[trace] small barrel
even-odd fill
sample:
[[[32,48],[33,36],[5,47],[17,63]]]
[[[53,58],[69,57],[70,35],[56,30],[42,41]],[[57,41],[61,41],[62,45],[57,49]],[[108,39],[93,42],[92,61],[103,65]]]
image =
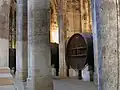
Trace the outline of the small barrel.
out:
[[[67,65],[72,67],[73,69],[77,69],[82,70],[86,64],[93,65],[94,65],[93,50],[93,40],[92,33],[77,33],[73,35],[68,39],[66,46],[66,61]]]

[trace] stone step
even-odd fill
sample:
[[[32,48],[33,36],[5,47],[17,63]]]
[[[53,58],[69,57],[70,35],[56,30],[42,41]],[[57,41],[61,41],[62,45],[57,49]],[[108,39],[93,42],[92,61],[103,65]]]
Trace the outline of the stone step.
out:
[[[0,86],[9,85],[14,85],[14,81],[10,79],[6,78],[0,78]]]
[[[4,78],[13,79],[13,76],[9,73],[0,73],[0,78]]]
[[[0,90],[16,90],[14,84],[13,78],[11,74],[10,73],[10,69],[6,67],[0,67]]]
[[[10,73],[10,68],[6,67],[0,67],[0,73]]]
[[[16,90],[14,86],[12,85],[7,85],[3,86],[0,86],[0,90]]]

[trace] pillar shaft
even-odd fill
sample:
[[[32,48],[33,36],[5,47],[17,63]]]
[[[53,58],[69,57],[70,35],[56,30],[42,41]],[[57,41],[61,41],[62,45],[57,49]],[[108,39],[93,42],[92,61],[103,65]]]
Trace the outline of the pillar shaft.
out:
[[[97,66],[98,80],[98,90],[119,90],[119,56],[120,56],[119,53],[119,29],[118,14],[119,16],[118,9],[118,4],[117,0],[92,0],[93,8],[94,12],[93,10],[93,29],[95,53],[95,55],[97,55],[95,59],[95,65]]]
[[[50,35],[49,36],[50,29],[49,24],[50,24],[49,20],[50,16],[49,11],[49,0],[28,0],[28,6],[29,4],[28,13],[28,25],[28,37],[29,53],[30,51],[28,58],[29,56],[29,65],[31,72],[28,73],[30,74],[29,77],[31,78],[29,82],[30,84],[28,86],[29,90],[53,90],[52,75],[51,71],[50,48],[50,39],[49,41]],[[33,26],[30,26],[31,25]]]
[[[17,19],[16,17],[17,23],[17,35],[16,50],[16,77],[21,80],[26,80],[27,78],[27,72],[28,74],[27,67],[28,69],[27,60],[27,0],[17,0]]]
[[[63,33],[64,33],[61,29],[60,33],[60,37],[59,50],[59,75],[62,79],[63,78],[67,77],[67,68],[65,58],[65,40],[64,40],[60,38],[64,38]],[[62,35],[61,36],[61,34],[62,34]]]
[[[60,3],[59,6],[58,16],[59,26],[59,74],[60,78],[66,78],[67,76],[67,68],[65,58],[65,35],[66,35],[64,23],[64,19],[62,18],[64,18],[63,5],[63,0],[60,2],[58,3]]]
[[[99,43],[98,45],[99,42],[97,36],[98,36],[97,33],[98,35],[97,31],[96,27],[97,29],[96,22],[96,13],[95,2],[96,1],[92,0],[92,21],[93,25],[92,28],[93,36],[93,40],[94,46],[93,44],[94,48],[94,66],[95,64],[94,68],[95,66],[94,70],[95,68],[94,77],[94,81],[97,86],[98,84],[98,47]],[[100,63],[99,65],[101,65]],[[100,80],[99,79],[99,81],[100,81]]]

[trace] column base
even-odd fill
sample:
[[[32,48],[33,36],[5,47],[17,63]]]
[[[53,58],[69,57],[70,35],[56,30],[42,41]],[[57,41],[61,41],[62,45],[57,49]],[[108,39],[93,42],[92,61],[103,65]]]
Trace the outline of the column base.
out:
[[[44,77],[40,76],[42,77],[35,76],[37,77],[28,78],[27,86],[27,90],[53,90],[53,82],[51,77]]]
[[[64,79],[68,78],[67,73],[67,68],[62,69],[64,68],[60,68],[59,71],[59,75],[60,79]]]
[[[28,72],[17,72],[16,70],[15,78],[19,80],[24,82],[27,81],[27,76],[28,78],[27,73]]]
[[[95,85],[98,85],[98,77],[95,71],[94,76],[94,81]]]
[[[0,67],[0,73],[10,73],[10,68],[8,67]]]
[[[71,68],[69,70],[69,77],[78,77],[78,71]]]
[[[56,69],[55,68],[51,68],[52,74],[52,76],[56,76]]]

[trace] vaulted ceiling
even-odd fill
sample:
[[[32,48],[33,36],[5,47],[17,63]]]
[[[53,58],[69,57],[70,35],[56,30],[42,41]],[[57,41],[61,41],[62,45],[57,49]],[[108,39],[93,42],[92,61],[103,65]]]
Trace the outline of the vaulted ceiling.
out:
[[[61,8],[62,12],[59,13],[63,15],[63,18],[64,28],[67,35],[67,37],[69,37],[75,33],[87,32],[91,32],[92,30],[91,25],[92,27],[92,18],[91,11],[91,7],[90,2],[91,4],[91,0],[51,0],[51,5],[52,9],[51,7],[52,14],[51,18],[53,22],[50,23],[56,24],[56,22],[54,22],[58,20],[55,20],[56,18],[58,16],[58,12],[59,12]],[[53,26],[55,26],[54,24]]]
[[[91,8],[90,6],[91,0],[50,0],[51,15],[50,28],[51,31],[55,31],[58,30],[58,13],[62,15],[63,15],[63,25],[64,25],[63,29],[66,34],[66,37],[64,38],[68,38],[70,37],[75,33],[87,32],[91,32],[92,30],[91,25],[92,27],[92,21]],[[16,5],[16,0],[10,0],[12,1],[11,4],[11,8],[12,10],[11,15],[15,17]],[[11,30],[15,30],[11,28],[16,26],[13,26],[14,24],[12,24],[10,28],[11,32],[13,31]],[[13,23],[12,20],[13,20],[12,18],[11,22]]]

